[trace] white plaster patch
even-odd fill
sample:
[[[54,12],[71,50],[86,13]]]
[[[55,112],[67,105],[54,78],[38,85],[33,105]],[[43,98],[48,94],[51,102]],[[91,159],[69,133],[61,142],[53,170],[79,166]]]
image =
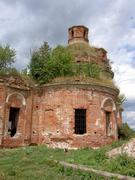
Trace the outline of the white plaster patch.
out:
[[[93,95],[92,91],[88,91],[87,94],[89,98],[89,100],[92,100]]]
[[[63,130],[65,134],[71,133],[68,131],[70,130],[69,119],[68,117],[65,122],[63,124]]]
[[[52,145],[50,145],[54,148],[67,149],[69,148],[69,143],[63,142],[52,142]]]
[[[70,120],[70,116],[71,116],[70,112],[71,111],[67,112],[68,107],[67,109],[67,105],[64,106],[56,109],[56,115],[57,119],[61,122],[59,123],[62,123],[62,127],[63,127],[62,131],[67,134],[69,133],[70,127],[70,123],[69,125]],[[63,115],[65,112],[66,116],[64,117]]]
[[[95,125],[97,126],[101,125],[99,124],[100,120],[101,119],[96,119],[96,121]]]
[[[26,106],[26,100],[24,96],[20,93],[16,92],[9,94],[6,99],[6,103],[8,103],[11,96],[12,97],[14,95],[16,95],[21,98],[22,102],[23,105]]]
[[[56,116],[59,121],[63,121],[64,119],[63,118],[62,111],[63,113],[62,108],[57,108],[55,111]]]

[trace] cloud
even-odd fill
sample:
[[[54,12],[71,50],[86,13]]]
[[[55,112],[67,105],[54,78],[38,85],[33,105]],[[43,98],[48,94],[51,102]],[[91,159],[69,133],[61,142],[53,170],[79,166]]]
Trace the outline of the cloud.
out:
[[[125,94],[127,98],[127,104],[130,104],[131,100],[135,98],[135,37],[135,13],[134,9],[135,5],[135,1],[133,0],[127,1],[129,0],[118,0],[114,2],[113,0],[71,0],[73,1],[65,0],[39,0],[41,1],[33,0],[13,0],[15,1],[7,0],[0,0],[0,43],[7,43],[11,45],[11,47],[15,48],[17,54],[16,67],[20,69],[24,68],[29,62],[30,58],[30,51],[40,46],[44,42],[42,41],[47,41],[51,46],[55,46],[58,44],[67,44],[67,31],[70,26],[75,25],[81,24],[89,27],[90,31],[89,35],[90,45],[98,46],[107,49],[108,53],[108,57],[113,62],[112,66],[115,73],[115,82],[119,85],[121,92]],[[130,111],[126,104],[125,110],[126,109],[124,117],[129,122],[129,115],[125,114]],[[133,100],[132,113],[132,118],[134,122],[135,104]]]
[[[8,43],[17,50],[17,62],[16,64],[19,69],[23,67],[22,59],[25,60],[24,65],[28,63],[29,59],[26,57],[30,50],[40,46],[43,41],[47,41],[51,46],[55,46],[57,44],[67,44],[67,29],[71,26],[75,24],[79,24],[88,25],[88,22],[93,21],[95,16],[99,17],[101,13],[106,13],[106,8],[104,7],[109,6],[111,1],[105,0],[103,1],[99,0],[98,3],[93,0],[90,4],[88,0],[77,0],[79,1],[74,0],[71,2],[67,0],[58,0],[60,1],[49,0],[43,1],[45,0],[36,1],[38,0],[26,0],[28,1],[22,0],[18,1],[2,0],[0,3],[0,18],[1,16],[0,23],[1,28],[0,32],[1,32],[0,42]]]
[[[134,129],[135,129],[135,111],[125,111],[123,115],[124,121],[124,122],[128,122],[129,126]]]
[[[128,122],[129,126],[133,128],[134,130],[135,128],[135,99],[128,99],[128,100],[124,102],[124,107],[125,111],[123,113],[123,122]]]

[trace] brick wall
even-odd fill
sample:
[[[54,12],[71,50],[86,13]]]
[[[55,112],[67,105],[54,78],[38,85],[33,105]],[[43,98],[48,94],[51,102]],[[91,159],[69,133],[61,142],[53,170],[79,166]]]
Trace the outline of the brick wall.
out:
[[[89,84],[57,84],[51,85],[51,84],[45,86],[41,88],[37,88],[33,90],[19,89],[11,87],[7,87],[1,86],[0,93],[0,118],[0,138],[1,146],[8,147],[14,147],[23,146],[31,144],[46,144],[51,147],[71,148],[86,147],[94,147],[101,146],[105,144],[110,143],[117,139],[117,111],[118,110],[114,109],[115,104],[114,102],[117,95],[117,91],[111,88],[96,86]],[[81,135],[79,134],[75,134],[75,109],[86,109],[86,133]],[[20,108],[19,117],[16,134],[12,138],[8,132],[8,128],[9,116],[10,107]],[[105,113],[106,107],[111,113],[110,132],[111,133],[107,134],[106,129],[106,124]],[[111,104],[110,104],[105,100],[109,100]]]
[[[110,98],[115,99],[115,95],[108,92],[96,90],[96,88],[93,92],[93,89],[81,85],[80,87],[75,85],[66,86],[61,85],[60,87],[55,86],[53,87],[45,87],[42,89],[35,91],[34,97],[33,108],[32,139],[32,143],[44,143],[49,145],[53,147],[77,147],[96,146],[100,146],[111,142],[117,139],[116,121],[115,112],[112,112],[111,121],[111,132],[108,137],[106,134],[106,123],[104,115],[104,110],[102,110],[101,105],[105,98]],[[75,128],[74,130],[75,124],[75,109],[86,109],[86,129],[87,133],[82,135],[75,134]]]
[[[5,108],[5,102],[6,94],[5,87],[2,85],[0,85],[0,145],[1,147],[3,133],[3,129],[5,116],[5,111],[3,110],[5,110],[4,106]]]
[[[31,113],[32,105],[32,100],[31,91],[29,90],[16,88],[11,86],[4,86],[4,85],[0,87],[4,87],[3,91],[0,91],[0,98],[1,96],[0,102],[2,105],[0,111],[0,116],[2,116],[2,118],[0,120],[0,124],[2,124],[0,131],[1,135],[1,146],[8,147],[15,147],[22,146],[29,143],[30,142],[31,132],[31,117],[32,111]],[[11,137],[9,130],[8,132],[9,124],[9,118],[10,110],[11,106],[13,108],[19,108],[19,117],[17,125],[17,130],[15,135],[13,136],[15,137]]]

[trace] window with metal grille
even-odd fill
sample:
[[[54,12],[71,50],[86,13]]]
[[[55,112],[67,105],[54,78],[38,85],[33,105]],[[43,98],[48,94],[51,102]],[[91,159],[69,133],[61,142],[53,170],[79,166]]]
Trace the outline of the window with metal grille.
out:
[[[110,124],[111,112],[106,111],[105,113],[106,115],[106,134],[109,134],[110,130]]]
[[[86,133],[86,109],[75,109],[75,134],[82,134]]]

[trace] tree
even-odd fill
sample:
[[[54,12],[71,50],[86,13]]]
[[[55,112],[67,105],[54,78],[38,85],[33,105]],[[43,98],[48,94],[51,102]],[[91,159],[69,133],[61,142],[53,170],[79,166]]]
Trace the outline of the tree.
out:
[[[135,137],[135,131],[129,127],[130,126],[126,123],[123,123],[121,127],[118,128],[118,135],[119,139],[128,139],[134,137]]]
[[[53,69],[55,69],[55,73],[54,71],[56,77],[67,76],[73,75],[73,58],[70,52],[64,47],[59,45],[60,46],[58,46],[53,50],[52,55],[52,59]]]
[[[72,57],[68,50],[64,47],[62,46],[58,46],[54,49],[53,50],[49,47],[48,43],[45,42],[39,49],[32,54],[30,65],[30,72],[33,78],[37,80],[40,84],[46,83],[55,78],[55,77],[66,76],[72,74]]]
[[[11,64],[15,62],[15,56],[16,54],[14,49],[11,49],[9,45],[4,46],[0,45],[0,70],[5,69],[9,67],[10,67]]]
[[[47,83],[51,81],[53,79],[57,77],[62,77],[76,75],[82,75],[93,78],[99,78],[100,73],[101,69],[97,64],[87,63],[79,63],[79,69],[77,63],[75,63],[74,57],[71,52],[67,47],[65,47],[58,45],[56,48],[52,49],[49,47],[48,43],[45,42],[38,50],[34,51],[32,55],[30,64],[29,69],[30,67],[30,72],[31,76],[41,84]]]
[[[46,64],[47,64],[51,56],[51,49],[48,44],[49,43],[45,42],[44,43],[38,50],[34,51],[32,55],[30,64],[29,66],[30,72],[33,78],[40,81],[43,77],[44,72],[46,68]]]
[[[124,94],[120,94],[117,98],[116,103],[117,101],[117,105],[119,105],[119,106],[123,104],[126,100],[126,98]]]

